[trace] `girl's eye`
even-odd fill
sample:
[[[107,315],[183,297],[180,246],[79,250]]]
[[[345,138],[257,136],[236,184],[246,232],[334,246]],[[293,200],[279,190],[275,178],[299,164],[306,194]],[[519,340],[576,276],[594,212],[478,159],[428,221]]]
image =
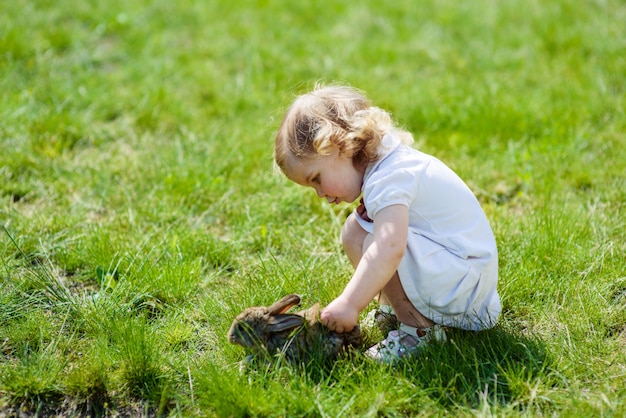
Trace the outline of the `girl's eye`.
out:
[[[313,183],[319,184],[320,180],[320,176],[318,175],[316,175],[312,180]]]

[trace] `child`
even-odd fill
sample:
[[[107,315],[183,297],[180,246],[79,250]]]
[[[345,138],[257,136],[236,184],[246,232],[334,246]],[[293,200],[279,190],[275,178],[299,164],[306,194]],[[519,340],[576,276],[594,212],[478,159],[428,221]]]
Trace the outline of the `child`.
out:
[[[413,140],[409,133],[395,127],[388,113],[374,106],[355,89],[341,86],[316,87],[312,92],[298,97],[287,111],[275,139],[275,161],[287,177],[298,184],[314,188],[318,195],[330,203],[355,202],[362,196],[359,206],[346,220],[341,233],[342,246],[356,271],[342,293],[322,311],[321,320],[328,328],[339,332],[351,330],[357,323],[359,314],[378,294],[382,312],[396,314],[400,326],[389,333],[386,339],[369,349],[365,354],[382,362],[392,363],[403,357],[417,353],[428,341],[446,341],[444,326],[473,330],[493,327],[502,308],[496,288],[498,272],[496,242],[485,215],[471,191],[453,171],[437,159],[410,147]]]

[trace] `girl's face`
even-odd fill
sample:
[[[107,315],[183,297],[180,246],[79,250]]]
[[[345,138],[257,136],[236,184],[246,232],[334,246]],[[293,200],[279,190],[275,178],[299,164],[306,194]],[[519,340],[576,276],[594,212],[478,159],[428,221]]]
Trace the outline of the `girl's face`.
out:
[[[337,151],[330,155],[319,157],[311,160],[301,161],[294,158],[289,158],[285,167],[284,172],[289,179],[301,185],[314,188],[320,198],[324,198],[330,203],[346,202],[351,203],[358,199],[361,194],[365,165],[360,169],[353,165],[352,158],[347,156],[341,156]]]

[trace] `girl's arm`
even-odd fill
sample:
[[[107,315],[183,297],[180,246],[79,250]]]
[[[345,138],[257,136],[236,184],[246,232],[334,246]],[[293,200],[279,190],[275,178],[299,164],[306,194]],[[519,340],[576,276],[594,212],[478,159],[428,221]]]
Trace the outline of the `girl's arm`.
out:
[[[364,252],[353,276],[340,296],[334,300],[322,311],[321,318],[323,324],[332,330],[339,332],[349,332],[357,323],[359,314],[382,289],[393,276],[397,269],[406,249],[408,230],[408,207],[401,205],[392,205],[379,211],[374,220],[374,232],[372,241]]]

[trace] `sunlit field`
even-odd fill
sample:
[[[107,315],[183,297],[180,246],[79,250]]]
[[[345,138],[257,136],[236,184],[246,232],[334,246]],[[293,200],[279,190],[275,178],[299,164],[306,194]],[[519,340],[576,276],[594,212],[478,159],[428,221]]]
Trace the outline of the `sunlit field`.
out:
[[[77,1],[14,0],[0,4],[0,416],[502,416],[626,416],[626,4],[621,1],[387,1],[335,2],[147,0]],[[286,364],[280,360],[240,367],[247,353],[225,339],[234,316],[250,305],[268,305],[289,293],[301,294],[304,306],[332,301],[353,273],[339,242],[340,227],[354,206],[330,206],[309,190],[288,182],[272,166],[273,134],[293,97],[312,88],[316,82],[349,84],[366,92],[375,105],[389,110],[399,125],[414,133],[414,146],[443,160],[465,180],[481,202],[498,240],[503,313],[495,329],[478,333],[452,331],[446,344],[433,345],[418,357],[394,367],[378,365],[357,352],[334,363]],[[365,328],[365,342],[373,344],[381,336]]]

